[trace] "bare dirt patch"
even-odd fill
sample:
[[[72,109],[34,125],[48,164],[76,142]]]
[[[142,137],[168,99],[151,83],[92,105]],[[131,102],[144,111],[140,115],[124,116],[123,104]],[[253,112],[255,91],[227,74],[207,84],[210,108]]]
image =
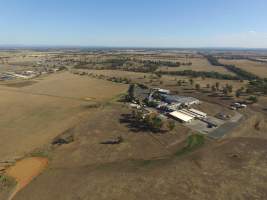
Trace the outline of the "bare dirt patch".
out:
[[[27,158],[19,161],[15,163],[16,164],[8,169],[7,168],[6,174],[11,177],[15,179],[17,183],[15,190],[14,190],[8,200],[12,200],[17,193],[25,187],[36,177],[47,167],[48,163],[48,158],[43,158],[33,157],[31,158]]]

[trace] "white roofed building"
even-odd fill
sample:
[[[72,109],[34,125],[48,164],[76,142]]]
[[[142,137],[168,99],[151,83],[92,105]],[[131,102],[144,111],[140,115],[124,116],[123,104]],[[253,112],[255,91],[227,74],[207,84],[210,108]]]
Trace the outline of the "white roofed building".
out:
[[[184,113],[178,111],[174,111],[174,112],[169,113],[169,115],[176,119],[177,119],[183,122],[188,123],[190,122],[195,118],[191,116]]]

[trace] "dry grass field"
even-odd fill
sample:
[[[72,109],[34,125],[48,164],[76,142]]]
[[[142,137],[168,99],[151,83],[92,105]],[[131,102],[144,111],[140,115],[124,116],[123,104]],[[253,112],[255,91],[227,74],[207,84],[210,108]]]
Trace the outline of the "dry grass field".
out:
[[[151,86],[152,87],[163,87],[168,89],[175,90],[179,89],[179,88],[176,82],[180,80],[188,82],[189,78],[191,77],[181,76],[175,76],[165,75],[163,76],[159,79],[154,79],[152,83],[150,82],[151,78],[152,77],[156,77],[151,74],[147,73],[141,73],[131,72],[116,70],[85,70],[89,73],[92,73],[98,75],[103,75],[109,77],[125,77],[130,79],[136,82],[143,83],[144,83]],[[239,82],[241,81],[235,80],[220,80],[211,78],[207,78],[203,79],[199,77],[200,78],[191,78],[194,80],[194,84],[199,84],[203,88],[207,86],[207,84],[214,85],[218,82],[220,83],[220,86],[224,86],[227,84],[229,84],[233,86],[233,91],[239,89],[247,84],[247,81]],[[162,84],[160,84],[160,81],[162,81]]]
[[[237,65],[235,66],[244,70],[252,73],[262,78],[267,78],[267,63],[263,63],[257,62],[246,60],[232,60],[220,59],[219,61],[222,63],[226,64],[230,64]]]
[[[82,63],[86,65],[86,61],[95,61],[120,58],[134,58],[140,60],[157,60],[186,62],[187,58],[193,66],[167,67],[160,66],[160,70],[178,70],[213,71],[225,74],[233,74],[222,67],[211,66],[200,54],[189,52],[150,52],[122,53],[118,52],[98,53],[66,53],[62,50],[58,52],[28,52],[12,53],[8,52],[0,55],[11,57],[2,70],[26,69],[33,67],[34,63],[45,59],[51,65],[59,63],[71,70],[40,76],[31,80],[19,80],[1,81],[0,86],[0,96],[0,161],[14,160],[26,157],[11,168],[16,176],[20,177],[25,175],[25,187],[16,194],[13,200],[97,200],[124,199],[135,200],[140,199],[167,200],[186,199],[184,200],[267,199],[266,185],[267,177],[267,167],[266,150],[267,140],[266,111],[262,108],[266,107],[267,98],[263,96],[259,97],[259,101],[246,109],[239,111],[244,117],[241,121],[222,138],[214,140],[204,136],[201,145],[187,151],[188,143],[188,136],[197,132],[178,122],[174,129],[157,132],[153,132],[138,125],[132,117],[131,110],[128,104],[117,101],[119,95],[127,91],[129,85],[103,80],[111,77],[126,78],[135,83],[142,83],[152,88],[162,88],[169,89],[177,95],[190,96],[200,99],[203,103],[194,107],[212,116],[221,113],[233,116],[236,112],[229,110],[229,105],[235,98],[212,97],[210,87],[218,82],[221,88],[227,84],[233,86],[233,97],[236,90],[246,86],[247,81],[222,80],[207,78],[192,78],[194,83],[190,84],[191,77],[162,75],[158,76],[153,73],[145,73],[115,70],[101,70],[83,69],[79,70],[71,67]],[[53,139],[71,135],[71,142],[67,144],[52,144]],[[42,167],[39,171],[39,162],[34,166],[31,159],[44,157],[46,169]],[[124,142],[116,145],[106,145],[102,143],[111,140],[121,136]],[[12,192],[11,187],[0,192],[0,200],[4,199]],[[32,174],[30,169],[37,167],[36,174]],[[201,85],[199,90],[195,89],[195,84]],[[185,81],[178,87],[178,80]],[[71,72],[87,72],[80,75]],[[105,76],[92,76],[88,74]]]
[[[208,142],[203,148],[186,156],[180,156],[166,150],[162,145],[152,138],[141,132],[135,134],[122,132],[123,128],[115,121],[116,130],[107,131],[104,128],[109,120],[103,119],[103,124],[99,123],[98,117],[102,118],[103,114],[98,114],[96,120],[88,121],[86,125],[78,131],[79,139],[74,143],[58,148],[54,153],[54,159],[47,170],[14,198],[16,200],[48,200],[67,200],[80,199],[87,200],[128,199],[132,200],[141,199],[163,199],[172,200],[178,198],[194,200],[233,199],[263,199],[267,198],[266,187],[266,155],[266,140],[251,138],[234,138],[212,143]],[[103,139],[118,134],[123,134],[126,138],[126,142],[117,146],[102,146],[98,143]],[[112,111],[106,111],[105,115],[117,115]],[[101,129],[91,125],[96,121]],[[178,136],[182,134],[176,132]]]
[[[94,79],[79,77],[66,72],[52,75],[41,79],[37,79],[33,85],[15,88],[17,87],[0,86],[0,92],[1,96],[0,103],[0,112],[1,116],[0,125],[0,147],[1,149],[0,154],[1,160],[10,159],[22,156],[45,144],[65,130],[75,125],[82,115],[90,113],[86,106],[92,102],[103,102],[113,98],[115,96],[126,91],[127,86]]]
[[[49,168],[16,196],[14,200],[44,200],[49,199],[53,200],[94,199],[100,200],[113,199],[164,199],[171,200],[179,198],[192,200],[235,199],[265,199],[267,195],[265,188],[267,160],[265,156],[267,140],[249,135],[241,138],[237,135],[224,140],[212,141],[207,140],[204,147],[188,155],[182,155],[176,154],[177,150],[183,146],[183,141],[189,133],[187,129],[179,126],[171,133],[152,135],[148,132],[136,131],[129,131],[128,125],[120,122],[122,114],[130,113],[127,108],[118,104],[98,111],[77,125],[73,130],[75,141],[70,144],[59,147],[53,153]],[[125,141],[119,145],[106,146],[99,143],[119,135],[123,136]],[[264,128],[260,132],[264,132]]]
[[[233,75],[235,74],[225,69],[224,67],[216,66],[211,65],[207,60],[208,59],[202,58],[192,58],[188,60],[193,63],[192,64],[191,66],[169,67],[163,67],[159,68],[159,70],[164,71],[182,71],[186,70],[199,71],[206,71],[210,72],[212,71],[217,72],[223,74],[228,74]]]

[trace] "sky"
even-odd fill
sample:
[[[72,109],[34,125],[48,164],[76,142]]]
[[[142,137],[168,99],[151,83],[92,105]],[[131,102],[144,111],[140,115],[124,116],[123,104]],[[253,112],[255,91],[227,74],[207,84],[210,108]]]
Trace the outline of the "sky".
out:
[[[53,46],[84,46],[129,47],[227,47],[252,48],[267,48],[267,0],[0,0],[0,45]]]

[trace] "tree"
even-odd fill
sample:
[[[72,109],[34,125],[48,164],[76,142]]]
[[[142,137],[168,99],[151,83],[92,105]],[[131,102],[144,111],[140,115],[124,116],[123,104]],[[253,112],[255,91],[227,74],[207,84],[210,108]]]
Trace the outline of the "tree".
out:
[[[200,88],[200,84],[196,84],[195,86],[196,90],[198,90],[199,92]]]
[[[228,84],[226,85],[228,86],[226,86],[229,93],[232,93],[233,91],[233,86]]]
[[[163,123],[162,119],[157,116],[157,117],[151,119],[151,125],[152,129],[159,130],[162,128],[163,124]]]
[[[158,131],[162,128],[163,124],[163,122],[161,118],[159,117],[157,113],[151,113],[147,115],[146,114],[145,120],[144,120],[148,127],[152,129],[153,130]]]
[[[191,86],[192,84],[193,86],[194,81],[195,80],[191,79],[189,81]]]
[[[135,85],[134,84],[130,84],[128,90],[127,100],[130,101],[134,100],[134,93]]]
[[[235,95],[238,99],[241,95],[241,90],[240,89],[235,92]]]
[[[133,110],[132,113],[133,117],[139,122],[141,122],[143,119],[143,112],[140,110]]]
[[[247,98],[249,99],[248,100],[252,102],[253,103],[257,103],[258,102],[258,98],[255,96],[251,96]]]
[[[220,86],[220,84],[221,83],[217,82],[215,84],[216,89],[219,90]]]
[[[157,77],[160,78],[163,76],[159,73],[156,73]]]
[[[223,89],[223,94],[226,96],[228,96],[228,89],[229,88],[225,87]]]
[[[216,92],[217,90],[216,86],[214,85],[213,84],[211,88],[212,92]]]

